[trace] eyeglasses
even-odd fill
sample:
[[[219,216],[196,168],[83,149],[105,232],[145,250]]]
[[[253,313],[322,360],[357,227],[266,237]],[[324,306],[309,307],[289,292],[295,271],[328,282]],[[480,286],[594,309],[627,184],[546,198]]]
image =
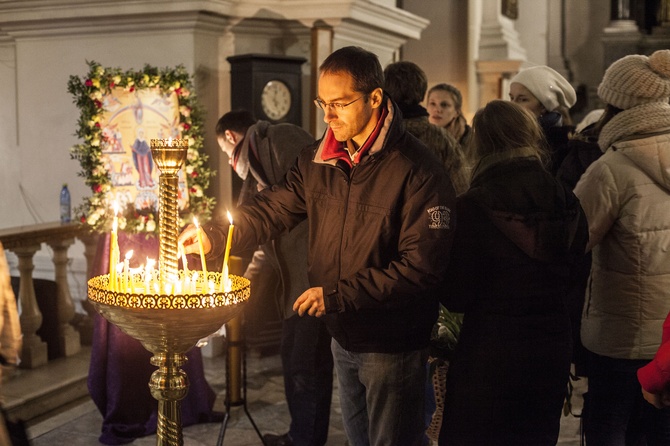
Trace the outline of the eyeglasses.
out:
[[[328,108],[332,108],[338,111],[342,111],[346,107],[354,103],[367,95],[364,94],[350,102],[345,104],[336,102],[328,103],[325,102],[319,98],[314,99],[315,105],[325,111]]]

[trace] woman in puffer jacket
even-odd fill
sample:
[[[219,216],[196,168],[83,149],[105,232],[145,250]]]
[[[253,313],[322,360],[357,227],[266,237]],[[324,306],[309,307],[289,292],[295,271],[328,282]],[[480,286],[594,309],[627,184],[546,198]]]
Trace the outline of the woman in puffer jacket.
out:
[[[670,409],[657,410],[644,401],[636,372],[653,358],[661,340],[663,322],[670,309],[670,159],[670,50],[660,50],[650,56],[630,55],[616,61],[608,68],[598,89],[598,95],[607,104],[605,114],[610,119],[602,127],[597,141],[604,154],[590,166],[577,184],[575,191],[587,216],[592,252],[592,265],[586,293],[581,325],[581,340],[587,351],[588,392],[585,398],[584,424],[587,443],[591,446],[637,444],[670,444]]]

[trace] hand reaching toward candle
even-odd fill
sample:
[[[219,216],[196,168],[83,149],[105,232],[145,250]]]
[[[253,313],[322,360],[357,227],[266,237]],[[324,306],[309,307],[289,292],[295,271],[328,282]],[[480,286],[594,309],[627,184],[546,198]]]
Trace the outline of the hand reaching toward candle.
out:
[[[182,244],[185,254],[199,254],[200,250],[198,238],[198,233],[199,229],[193,224],[189,224],[179,235],[178,242]],[[200,231],[202,236],[203,253],[205,254],[209,253],[211,249],[211,243],[205,231]]]
[[[306,313],[312,316],[320,317],[325,315],[325,307],[323,291],[323,287],[314,287],[307,290],[297,298],[293,306],[293,310],[298,312],[301,317]]]

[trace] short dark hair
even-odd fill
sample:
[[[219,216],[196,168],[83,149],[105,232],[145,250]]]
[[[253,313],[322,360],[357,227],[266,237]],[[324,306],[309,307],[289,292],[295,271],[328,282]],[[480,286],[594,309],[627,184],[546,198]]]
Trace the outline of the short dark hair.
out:
[[[419,66],[412,62],[408,61],[400,61],[388,65],[384,71],[384,90],[393,100],[402,105],[418,105],[423,99],[427,89],[427,78],[425,73]]]
[[[351,75],[354,81],[354,87],[355,91],[368,94],[378,88],[383,88],[384,79],[382,68],[377,56],[373,53],[356,46],[348,46],[337,50],[330,54],[324,61],[319,68],[319,73],[347,73]]]
[[[225,113],[218,121],[216,125],[216,137],[224,135],[226,130],[234,131],[240,133],[245,134],[248,128],[257,123],[257,121],[250,111],[242,109],[235,110]]]

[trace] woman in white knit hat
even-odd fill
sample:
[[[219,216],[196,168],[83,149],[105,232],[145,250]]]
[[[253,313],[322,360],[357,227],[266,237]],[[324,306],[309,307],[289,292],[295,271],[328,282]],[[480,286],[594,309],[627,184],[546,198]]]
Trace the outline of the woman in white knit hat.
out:
[[[670,310],[670,103],[670,50],[660,50],[649,56],[631,55],[614,62],[607,70],[598,89],[598,95],[607,104],[598,141],[603,155],[589,167],[575,188],[587,217],[593,259],[581,322],[581,339],[588,352],[587,374],[589,387],[586,399],[584,425],[588,445],[670,444],[670,409],[657,409],[644,401],[635,372],[652,359],[661,342],[663,321]]]
[[[509,95],[511,100],[525,108],[537,117],[545,135],[551,154],[549,169],[551,173],[555,174],[567,151],[568,140],[574,129],[568,110],[576,103],[576,93],[574,89],[566,79],[552,68],[543,65],[528,68],[521,71],[511,79]]]

